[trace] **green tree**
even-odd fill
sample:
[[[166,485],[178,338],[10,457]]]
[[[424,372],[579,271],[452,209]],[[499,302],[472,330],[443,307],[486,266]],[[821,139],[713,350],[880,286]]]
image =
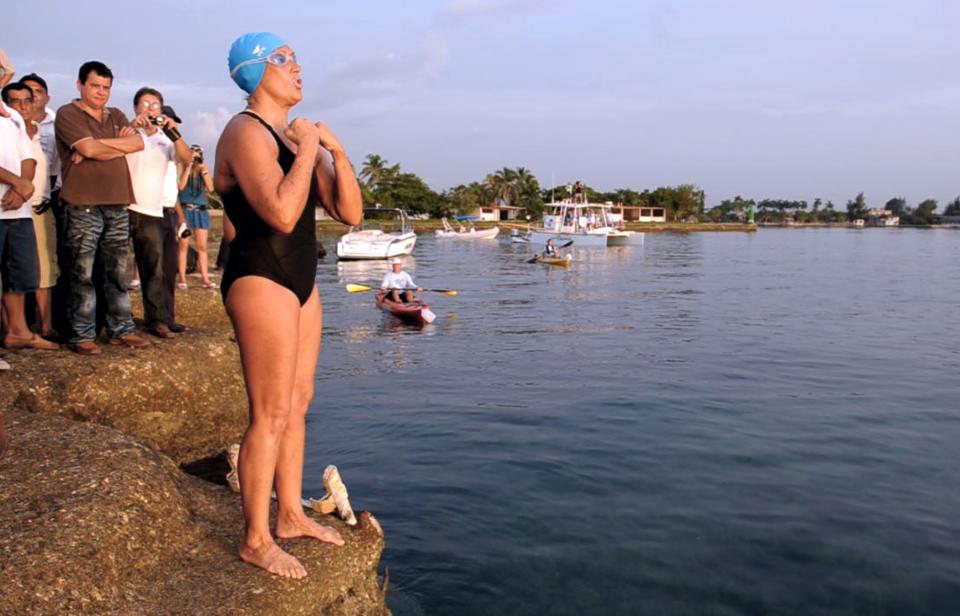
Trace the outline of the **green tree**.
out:
[[[912,224],[925,225],[931,225],[934,221],[934,215],[939,203],[934,199],[926,199],[919,204],[913,213],[912,220]]]
[[[908,208],[906,199],[902,197],[896,197],[887,201],[884,209],[891,211],[892,214],[896,216],[903,216],[908,212]]]
[[[953,216],[960,216],[960,196],[959,196],[949,203],[943,213],[944,215]]]
[[[846,206],[848,219],[850,220],[861,219],[865,217],[868,208],[865,200],[864,193],[860,192],[853,200],[848,201]]]

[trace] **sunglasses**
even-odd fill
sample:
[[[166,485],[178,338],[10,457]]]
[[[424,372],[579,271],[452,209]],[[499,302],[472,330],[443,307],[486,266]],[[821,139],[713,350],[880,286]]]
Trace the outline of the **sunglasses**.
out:
[[[280,51],[273,51],[265,57],[247,60],[236,65],[231,72],[231,77],[234,77],[239,70],[245,66],[261,63],[267,63],[277,67],[282,67],[291,62],[296,63],[297,59],[295,53],[286,54]]]

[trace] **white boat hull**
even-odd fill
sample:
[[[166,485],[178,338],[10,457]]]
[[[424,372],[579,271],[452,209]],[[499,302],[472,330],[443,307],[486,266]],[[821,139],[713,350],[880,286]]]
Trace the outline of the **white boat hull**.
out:
[[[400,234],[384,234],[379,232],[362,231],[345,234],[337,242],[337,257],[342,260],[379,260],[411,254],[416,242],[416,234],[412,232]]]
[[[467,240],[495,239],[499,232],[499,227],[475,231],[463,232],[440,230],[435,231],[436,235],[441,238],[447,238]]]
[[[530,235],[531,244],[545,245],[548,239],[553,239],[556,244],[562,244],[567,241],[574,240],[574,246],[579,248],[594,247],[606,247],[608,243],[607,235],[579,233],[533,230]]]
[[[601,247],[629,245],[633,243],[635,233],[631,231],[613,231],[606,233],[582,233],[535,230],[530,233],[530,241],[535,244],[545,244],[548,239],[553,239],[558,244],[574,239],[574,246],[583,248],[590,247]]]

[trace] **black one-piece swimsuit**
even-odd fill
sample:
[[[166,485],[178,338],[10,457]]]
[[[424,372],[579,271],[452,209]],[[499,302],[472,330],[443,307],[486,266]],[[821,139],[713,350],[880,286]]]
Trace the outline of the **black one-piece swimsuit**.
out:
[[[314,209],[306,204],[292,232],[285,234],[273,229],[252,209],[239,185],[222,195],[225,212],[236,229],[236,235],[230,246],[229,256],[221,283],[221,293],[225,303],[231,283],[241,277],[252,275],[266,278],[291,290],[297,297],[301,306],[307,302],[314,288],[318,258]],[[296,156],[284,143],[270,125],[254,113],[245,111],[240,113],[254,118],[271,132],[279,148],[278,162],[285,176],[290,171]],[[308,199],[312,199],[317,194],[315,176],[312,180]]]

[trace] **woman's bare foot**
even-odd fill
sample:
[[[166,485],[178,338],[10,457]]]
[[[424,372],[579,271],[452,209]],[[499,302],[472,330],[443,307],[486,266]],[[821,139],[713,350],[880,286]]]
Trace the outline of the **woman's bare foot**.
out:
[[[277,537],[285,539],[303,537],[312,537],[324,542],[340,546],[344,545],[344,541],[339,533],[334,529],[320,524],[301,511],[298,516],[296,512],[289,515],[278,515],[275,532]]]
[[[241,547],[239,553],[241,559],[248,563],[259,567],[278,576],[291,579],[301,579],[307,576],[307,571],[296,558],[284,551],[274,541],[262,544],[257,548],[252,548],[246,545]]]

